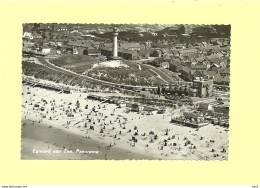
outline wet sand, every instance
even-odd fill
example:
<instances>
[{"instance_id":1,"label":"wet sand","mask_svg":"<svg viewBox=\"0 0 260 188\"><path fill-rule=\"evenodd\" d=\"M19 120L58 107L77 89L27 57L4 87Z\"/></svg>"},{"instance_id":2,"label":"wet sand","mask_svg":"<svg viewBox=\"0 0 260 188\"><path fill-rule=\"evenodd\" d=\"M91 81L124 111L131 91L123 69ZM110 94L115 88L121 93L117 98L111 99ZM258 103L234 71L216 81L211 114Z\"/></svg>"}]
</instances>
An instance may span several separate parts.
<instances>
[{"instance_id":1,"label":"wet sand","mask_svg":"<svg viewBox=\"0 0 260 188\"><path fill-rule=\"evenodd\" d=\"M53 127L49 128L49 125L39 124L35 123L33 126L31 120L22 120L22 126L21 153L22 159L79 159L100 159L105 160L114 159L118 160L123 159L154 159L153 157L131 152L132 151L122 149L115 146L109 147L107 143L103 142L99 142L95 140L89 139L73 133L69 131ZM36 154L32 149L43 150L51 150L51 153L40 153ZM76 153L77 149L81 151L98 151L98 153L90 153L86 154ZM53 153L54 150L61 150L63 153ZM67 153L72 150L75 153Z\"/></svg>"}]
</instances>

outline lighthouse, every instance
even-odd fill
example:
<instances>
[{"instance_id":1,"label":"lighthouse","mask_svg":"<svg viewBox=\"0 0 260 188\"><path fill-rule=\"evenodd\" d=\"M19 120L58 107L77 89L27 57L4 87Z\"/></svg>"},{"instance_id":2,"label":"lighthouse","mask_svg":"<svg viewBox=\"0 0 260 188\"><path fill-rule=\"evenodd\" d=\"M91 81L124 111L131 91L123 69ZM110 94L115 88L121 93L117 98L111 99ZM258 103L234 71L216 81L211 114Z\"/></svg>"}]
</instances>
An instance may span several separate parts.
<instances>
[{"instance_id":1,"label":"lighthouse","mask_svg":"<svg viewBox=\"0 0 260 188\"><path fill-rule=\"evenodd\" d=\"M118 56L118 47L117 42L118 30L115 26L113 29L113 52L112 57L109 57L109 59L114 60L120 60L123 58L119 57Z\"/></svg>"},{"instance_id":2,"label":"lighthouse","mask_svg":"<svg viewBox=\"0 0 260 188\"><path fill-rule=\"evenodd\" d=\"M118 57L117 44L118 29L115 27L113 29L113 56L114 58Z\"/></svg>"}]
</instances>

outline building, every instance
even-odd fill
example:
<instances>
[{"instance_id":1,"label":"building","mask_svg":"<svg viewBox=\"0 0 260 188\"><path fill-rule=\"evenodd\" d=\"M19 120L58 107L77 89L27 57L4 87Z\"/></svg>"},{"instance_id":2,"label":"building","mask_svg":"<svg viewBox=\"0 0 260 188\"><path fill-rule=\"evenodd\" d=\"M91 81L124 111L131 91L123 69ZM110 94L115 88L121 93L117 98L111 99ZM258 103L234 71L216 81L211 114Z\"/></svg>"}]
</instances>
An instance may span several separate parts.
<instances>
[{"instance_id":1,"label":"building","mask_svg":"<svg viewBox=\"0 0 260 188\"><path fill-rule=\"evenodd\" d=\"M169 63L167 62L162 62L161 64L160 62L160 67L161 67L165 69L169 69Z\"/></svg>"},{"instance_id":2,"label":"building","mask_svg":"<svg viewBox=\"0 0 260 188\"><path fill-rule=\"evenodd\" d=\"M79 54L79 52L77 48L73 48L73 50L72 54L75 55Z\"/></svg>"},{"instance_id":3,"label":"building","mask_svg":"<svg viewBox=\"0 0 260 188\"><path fill-rule=\"evenodd\" d=\"M213 109L213 105L211 103L201 102L200 104L199 102L199 107L197 107L201 110L212 111Z\"/></svg>"},{"instance_id":4,"label":"building","mask_svg":"<svg viewBox=\"0 0 260 188\"><path fill-rule=\"evenodd\" d=\"M31 40L34 38L32 34L33 33L28 32L24 32L23 35L23 37L27 38Z\"/></svg>"},{"instance_id":5,"label":"building","mask_svg":"<svg viewBox=\"0 0 260 188\"><path fill-rule=\"evenodd\" d=\"M141 50L141 45L139 43L135 42L119 42L118 46L120 50L121 49L130 50L136 50L134 51Z\"/></svg>"},{"instance_id":6,"label":"building","mask_svg":"<svg viewBox=\"0 0 260 188\"><path fill-rule=\"evenodd\" d=\"M193 75L195 71L190 68L186 66L180 66L179 72L181 73L180 77L186 81L192 81L193 79Z\"/></svg>"},{"instance_id":7,"label":"building","mask_svg":"<svg viewBox=\"0 0 260 188\"><path fill-rule=\"evenodd\" d=\"M169 69L169 65L170 67L169 62L171 60L167 60L163 58L156 58L158 59L154 59L154 60L149 62L149 64L150 64L156 67L161 67L167 69Z\"/></svg>"},{"instance_id":8,"label":"building","mask_svg":"<svg viewBox=\"0 0 260 188\"><path fill-rule=\"evenodd\" d=\"M117 38L118 34L118 30L115 26L113 29L113 50L109 48L103 47L99 50L101 50L101 55L103 55L107 57L108 59L113 60L119 60L123 58L119 56L118 53L118 43ZM132 55L130 54L128 55L126 56L129 57Z\"/></svg>"},{"instance_id":9,"label":"building","mask_svg":"<svg viewBox=\"0 0 260 188\"><path fill-rule=\"evenodd\" d=\"M92 43L90 41L86 40L76 40L72 39L74 40L70 40L67 45L71 47L84 48L92 48Z\"/></svg>"},{"instance_id":10,"label":"building","mask_svg":"<svg viewBox=\"0 0 260 188\"><path fill-rule=\"evenodd\" d=\"M111 48L105 47L101 47L100 50L101 55L105 56L109 59L119 59L134 60L139 59L139 55L136 51L128 50L118 50L117 55L116 57L113 56L113 52Z\"/></svg>"},{"instance_id":11,"label":"building","mask_svg":"<svg viewBox=\"0 0 260 188\"><path fill-rule=\"evenodd\" d=\"M149 55L152 57L161 57L162 56L162 52L159 50L155 50Z\"/></svg>"},{"instance_id":12,"label":"building","mask_svg":"<svg viewBox=\"0 0 260 188\"><path fill-rule=\"evenodd\" d=\"M197 49L182 49L184 50L179 50L178 52L180 57L181 56L188 56L192 54L196 54L197 53Z\"/></svg>"},{"instance_id":13,"label":"building","mask_svg":"<svg viewBox=\"0 0 260 188\"><path fill-rule=\"evenodd\" d=\"M112 56L112 49L107 47L102 47L100 48L101 54L102 55L108 57Z\"/></svg>"},{"instance_id":14,"label":"building","mask_svg":"<svg viewBox=\"0 0 260 188\"><path fill-rule=\"evenodd\" d=\"M210 123L206 120L205 120L202 114L195 112L184 112L183 115L175 117L176 116L172 116L171 121L171 122L175 123L194 128L199 128L207 125Z\"/></svg>"},{"instance_id":15,"label":"building","mask_svg":"<svg viewBox=\"0 0 260 188\"><path fill-rule=\"evenodd\" d=\"M184 25L185 30L185 34L191 34L193 31L193 29L191 25Z\"/></svg>"},{"instance_id":16,"label":"building","mask_svg":"<svg viewBox=\"0 0 260 188\"><path fill-rule=\"evenodd\" d=\"M148 59L150 56L150 54L155 50L151 49L143 49L139 51L138 50L139 57L142 58Z\"/></svg>"},{"instance_id":17,"label":"building","mask_svg":"<svg viewBox=\"0 0 260 188\"><path fill-rule=\"evenodd\" d=\"M194 62L192 62L190 66L191 69L197 71L206 71L208 69L208 65L206 64Z\"/></svg>"},{"instance_id":18,"label":"building","mask_svg":"<svg viewBox=\"0 0 260 188\"><path fill-rule=\"evenodd\" d=\"M166 97L171 98L172 95L183 96L198 97L203 98L212 97L213 95L213 79L208 79L200 77L200 78L193 80L193 84L192 82L187 82L175 84L165 85L160 86L160 89L161 93L165 95Z\"/></svg>"},{"instance_id":19,"label":"building","mask_svg":"<svg viewBox=\"0 0 260 188\"><path fill-rule=\"evenodd\" d=\"M41 53L46 54L52 53L51 52L51 48L47 47L43 46L45 47L40 47L39 49Z\"/></svg>"},{"instance_id":20,"label":"building","mask_svg":"<svg viewBox=\"0 0 260 188\"><path fill-rule=\"evenodd\" d=\"M81 35L81 37L85 40L97 39L96 38L96 36L89 34L85 34L87 35Z\"/></svg>"},{"instance_id":21,"label":"building","mask_svg":"<svg viewBox=\"0 0 260 188\"><path fill-rule=\"evenodd\" d=\"M128 50L119 50L118 53L118 57L121 58L128 60L135 60L139 59L139 56L137 52L136 51Z\"/></svg>"},{"instance_id":22,"label":"building","mask_svg":"<svg viewBox=\"0 0 260 188\"><path fill-rule=\"evenodd\" d=\"M205 79L201 77L200 78L193 80L193 88L196 89L197 89L197 96L201 98L212 97L213 95L213 79Z\"/></svg>"},{"instance_id":23,"label":"building","mask_svg":"<svg viewBox=\"0 0 260 188\"><path fill-rule=\"evenodd\" d=\"M174 72L179 72L181 68L181 62L176 59L174 59L170 61L169 64L169 70L173 71Z\"/></svg>"},{"instance_id":24,"label":"building","mask_svg":"<svg viewBox=\"0 0 260 188\"><path fill-rule=\"evenodd\" d=\"M87 49L83 51L83 55L89 55L87 56L97 57L101 55L101 51L97 49Z\"/></svg>"},{"instance_id":25,"label":"building","mask_svg":"<svg viewBox=\"0 0 260 188\"><path fill-rule=\"evenodd\" d=\"M143 111L144 107L141 105L137 103L134 103L133 105L132 103L131 110L135 112L139 112Z\"/></svg>"}]
</instances>

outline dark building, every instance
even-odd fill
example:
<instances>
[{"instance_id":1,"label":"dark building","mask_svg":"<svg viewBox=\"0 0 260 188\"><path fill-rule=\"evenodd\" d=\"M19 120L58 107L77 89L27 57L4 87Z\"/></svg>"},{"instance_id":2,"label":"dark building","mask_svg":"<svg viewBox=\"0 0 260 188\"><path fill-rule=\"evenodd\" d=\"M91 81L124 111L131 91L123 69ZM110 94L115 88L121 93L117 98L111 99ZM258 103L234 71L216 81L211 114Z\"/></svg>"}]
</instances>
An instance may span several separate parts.
<instances>
[{"instance_id":1,"label":"dark building","mask_svg":"<svg viewBox=\"0 0 260 188\"><path fill-rule=\"evenodd\" d=\"M205 79L201 77L199 79L193 80L193 88L198 90L196 91L198 91L197 96L201 98L212 97L213 95L213 80L211 79Z\"/></svg>"},{"instance_id":2,"label":"dark building","mask_svg":"<svg viewBox=\"0 0 260 188\"><path fill-rule=\"evenodd\" d=\"M139 56L137 52L132 50L123 50L119 49L118 52L118 57L122 57L123 59L130 60L134 60L139 59ZM101 55L108 57L112 56L113 54L113 52L111 48L105 47L101 47L100 50L101 51Z\"/></svg>"},{"instance_id":3,"label":"dark building","mask_svg":"<svg viewBox=\"0 0 260 188\"><path fill-rule=\"evenodd\" d=\"M102 47L100 48L101 52L101 55L108 57L112 56L113 52L112 54L112 49L107 47Z\"/></svg>"},{"instance_id":4,"label":"dark building","mask_svg":"<svg viewBox=\"0 0 260 188\"><path fill-rule=\"evenodd\" d=\"M97 57L101 55L101 51L97 49L86 49L83 51L83 55L88 55L93 57Z\"/></svg>"}]
</instances>

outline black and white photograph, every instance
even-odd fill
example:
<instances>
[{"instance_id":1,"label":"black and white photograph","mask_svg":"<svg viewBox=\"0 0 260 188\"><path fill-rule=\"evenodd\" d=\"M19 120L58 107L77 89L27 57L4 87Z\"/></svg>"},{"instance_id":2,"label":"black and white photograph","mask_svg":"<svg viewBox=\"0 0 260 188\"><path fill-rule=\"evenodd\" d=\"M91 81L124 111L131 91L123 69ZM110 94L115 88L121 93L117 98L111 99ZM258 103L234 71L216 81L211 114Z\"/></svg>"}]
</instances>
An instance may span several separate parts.
<instances>
[{"instance_id":1,"label":"black and white photograph","mask_svg":"<svg viewBox=\"0 0 260 188\"><path fill-rule=\"evenodd\" d=\"M231 25L153 24L105 24L61 23L24 23L21 49L22 58L21 155L22 160L137 160L228 160L229 146L230 61L230 46Z\"/></svg>"}]
</instances>

